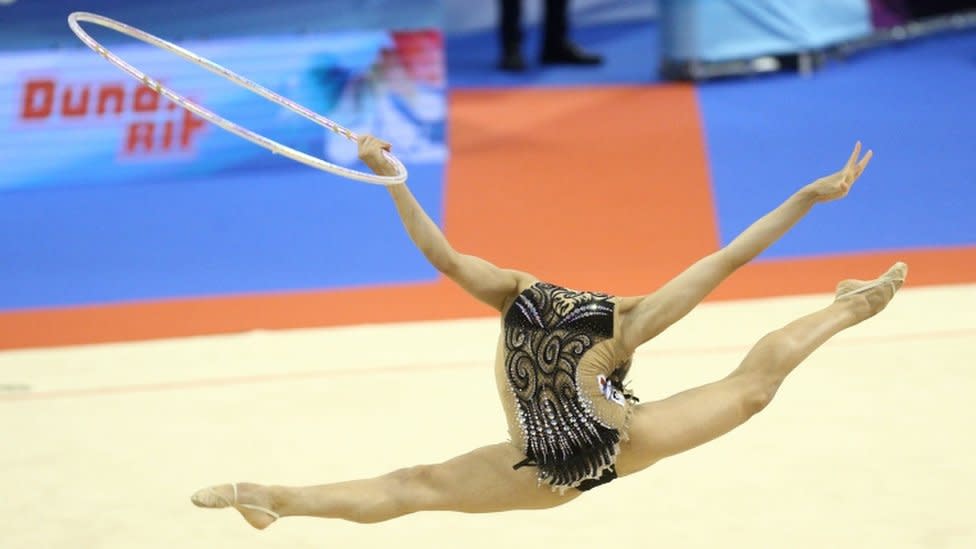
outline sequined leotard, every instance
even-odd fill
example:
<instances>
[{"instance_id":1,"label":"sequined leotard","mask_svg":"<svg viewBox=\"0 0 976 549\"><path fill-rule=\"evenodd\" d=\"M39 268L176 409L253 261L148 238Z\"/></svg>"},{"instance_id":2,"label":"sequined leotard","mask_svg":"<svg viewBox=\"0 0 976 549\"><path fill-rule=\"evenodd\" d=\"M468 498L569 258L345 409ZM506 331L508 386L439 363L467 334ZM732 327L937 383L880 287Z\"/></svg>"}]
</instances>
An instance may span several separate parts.
<instances>
[{"instance_id":1,"label":"sequined leotard","mask_svg":"<svg viewBox=\"0 0 976 549\"><path fill-rule=\"evenodd\" d=\"M626 429L632 406L637 399L622 387L629 363L614 336L616 302L613 297L604 294L576 291L537 281L519 294L504 316L496 376L512 439L527 457L514 467L534 466L539 468L539 479L557 489L575 488L585 490L616 478L614 467L621 440L626 440Z\"/></svg>"}]
</instances>

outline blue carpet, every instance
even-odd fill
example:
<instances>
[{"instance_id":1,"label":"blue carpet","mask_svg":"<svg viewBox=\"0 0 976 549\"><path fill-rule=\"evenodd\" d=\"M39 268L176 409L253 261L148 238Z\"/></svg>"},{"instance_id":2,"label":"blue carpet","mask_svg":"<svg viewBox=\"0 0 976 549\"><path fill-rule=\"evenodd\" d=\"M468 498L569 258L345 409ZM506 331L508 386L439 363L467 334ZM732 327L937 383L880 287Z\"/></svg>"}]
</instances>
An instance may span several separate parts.
<instances>
[{"instance_id":1,"label":"blue carpet","mask_svg":"<svg viewBox=\"0 0 976 549\"><path fill-rule=\"evenodd\" d=\"M719 82L699 87L699 97L705 125L709 161L718 208L722 243L728 242L740 231L803 184L840 168L856 140L860 139L877 154L863 177L845 201L822 206L765 255L770 258L921 247L976 244L976 224L972 215L976 204L976 113L972 99L976 84L976 32L932 38L865 54L834 64L808 78L792 75Z\"/></svg>"},{"instance_id":2,"label":"blue carpet","mask_svg":"<svg viewBox=\"0 0 976 549\"><path fill-rule=\"evenodd\" d=\"M300 166L295 169L209 181L154 182L138 185L76 187L5 192L0 207L0 257L4 257L3 283L0 287L0 310L181 297L318 289L434 280L437 273L408 240L384 187L357 185ZM436 222L443 220L442 165L410 165L413 192Z\"/></svg>"}]
</instances>

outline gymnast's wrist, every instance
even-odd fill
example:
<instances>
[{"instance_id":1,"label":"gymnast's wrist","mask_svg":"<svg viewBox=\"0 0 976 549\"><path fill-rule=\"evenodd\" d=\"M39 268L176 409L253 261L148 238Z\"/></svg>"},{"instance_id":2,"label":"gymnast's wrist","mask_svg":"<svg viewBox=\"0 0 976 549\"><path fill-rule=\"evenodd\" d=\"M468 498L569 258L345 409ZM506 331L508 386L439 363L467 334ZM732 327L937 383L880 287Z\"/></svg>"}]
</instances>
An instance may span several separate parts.
<instances>
[{"instance_id":1,"label":"gymnast's wrist","mask_svg":"<svg viewBox=\"0 0 976 549\"><path fill-rule=\"evenodd\" d=\"M397 171L393 164L385 159L365 163L377 176L397 176Z\"/></svg>"},{"instance_id":2,"label":"gymnast's wrist","mask_svg":"<svg viewBox=\"0 0 976 549\"><path fill-rule=\"evenodd\" d=\"M806 206L812 206L819 202L819 194L810 184L800 189L793 195L792 199Z\"/></svg>"}]
</instances>

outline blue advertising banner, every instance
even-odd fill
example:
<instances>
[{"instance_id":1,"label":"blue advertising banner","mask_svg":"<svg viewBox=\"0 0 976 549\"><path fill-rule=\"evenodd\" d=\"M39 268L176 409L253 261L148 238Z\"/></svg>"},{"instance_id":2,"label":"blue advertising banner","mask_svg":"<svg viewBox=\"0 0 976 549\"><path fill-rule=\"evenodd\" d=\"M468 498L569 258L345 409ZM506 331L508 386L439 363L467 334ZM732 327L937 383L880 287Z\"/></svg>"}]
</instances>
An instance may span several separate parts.
<instances>
[{"instance_id":1,"label":"blue advertising banner","mask_svg":"<svg viewBox=\"0 0 976 549\"><path fill-rule=\"evenodd\" d=\"M661 0L660 7L662 57L671 60L694 60L706 62L717 62L817 49L840 42L866 36L872 31L867 0L823 0L816 2L797 2L790 0Z\"/></svg>"},{"instance_id":2,"label":"blue advertising banner","mask_svg":"<svg viewBox=\"0 0 976 549\"><path fill-rule=\"evenodd\" d=\"M0 189L73 185L116 184L137 181L172 181L198 177L212 178L244 171L306 169L207 123L165 99L86 49L11 53L0 58L5 69L0 74L0 112L5 113L0 134ZM356 131L381 135L397 144L397 155L407 163L444 162L445 86L439 34L427 32L397 33L370 31L319 36L261 37L187 42L182 45ZM139 43L112 48L120 57L182 94L244 127L294 148L347 166L356 163L355 146L337 135L165 51Z\"/></svg>"}]
</instances>

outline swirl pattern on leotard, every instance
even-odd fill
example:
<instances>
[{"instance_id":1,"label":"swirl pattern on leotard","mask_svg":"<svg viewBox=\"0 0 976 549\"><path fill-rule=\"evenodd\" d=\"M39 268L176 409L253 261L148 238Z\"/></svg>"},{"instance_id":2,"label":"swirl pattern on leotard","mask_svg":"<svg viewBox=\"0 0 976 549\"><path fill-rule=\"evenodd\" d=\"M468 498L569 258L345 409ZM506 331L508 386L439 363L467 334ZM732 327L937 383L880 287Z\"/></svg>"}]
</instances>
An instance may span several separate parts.
<instances>
[{"instance_id":1,"label":"swirl pattern on leotard","mask_svg":"<svg viewBox=\"0 0 976 549\"><path fill-rule=\"evenodd\" d=\"M539 479L557 487L577 487L585 481L600 478L613 470L621 434L595 417L588 399L581 397L576 369L583 355L595 345L613 336L614 304L609 295L587 292L578 292L539 281L522 292L513 303L504 319L505 368L510 388L515 398L517 418L523 437L526 460L516 466L533 465L539 467ZM622 381L614 376L610 382L616 384Z\"/></svg>"}]
</instances>

